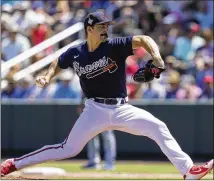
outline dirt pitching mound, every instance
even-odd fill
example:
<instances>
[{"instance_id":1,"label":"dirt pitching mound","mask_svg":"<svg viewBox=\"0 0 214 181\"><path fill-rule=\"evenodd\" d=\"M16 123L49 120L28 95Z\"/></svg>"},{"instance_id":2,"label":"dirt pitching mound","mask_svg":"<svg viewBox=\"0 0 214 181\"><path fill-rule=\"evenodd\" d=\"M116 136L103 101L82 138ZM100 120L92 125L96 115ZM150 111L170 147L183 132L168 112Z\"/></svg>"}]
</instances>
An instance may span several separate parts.
<instances>
[{"instance_id":1,"label":"dirt pitching mound","mask_svg":"<svg viewBox=\"0 0 214 181\"><path fill-rule=\"evenodd\" d=\"M61 179L117 179L121 180L128 179L182 179L182 176L179 174L161 174L154 173L156 174L142 173L115 173L117 172L112 173L108 173L90 172L78 172L74 173L66 173L65 175L61 176L57 176L49 175L51 176L44 175L46 176L37 174L33 175L32 174L28 175L20 173L15 175L16 174L13 175L11 174L7 176L0 178L3 180L42 180ZM210 176L209 175L205 178L209 179Z\"/></svg>"}]
</instances>

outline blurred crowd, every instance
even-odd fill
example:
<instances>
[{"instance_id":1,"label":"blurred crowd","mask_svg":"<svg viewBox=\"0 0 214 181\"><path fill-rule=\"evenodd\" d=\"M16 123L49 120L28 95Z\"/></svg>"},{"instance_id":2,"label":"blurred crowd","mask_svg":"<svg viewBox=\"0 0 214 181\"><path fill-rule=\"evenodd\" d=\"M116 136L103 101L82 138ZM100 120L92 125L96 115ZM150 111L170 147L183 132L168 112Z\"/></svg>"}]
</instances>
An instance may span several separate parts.
<instances>
[{"instance_id":1,"label":"blurred crowd","mask_svg":"<svg viewBox=\"0 0 214 181\"><path fill-rule=\"evenodd\" d=\"M109 18L115 20L117 24L109 28L110 37L121 36L138 35L142 34L151 36L159 46L161 54L166 66L166 70L159 79L147 84L136 84L132 79L132 75L138 68L142 66L152 57L142 48L134 50L134 55L127 58L126 62L127 84L128 95L130 99L177 99L182 100L213 99L213 1L195 1L197 0L183 1L134 0L128 1L104 0L71 1L73 0L63 1L33 0L31 1L2 1L1 6L2 13L1 22L1 47L2 45L1 59L2 63L7 61L23 52L76 23L84 20L85 15L94 11L104 11ZM43 58L73 41L79 38L81 35L77 33L35 55L19 64L15 65L3 75L4 79L2 83L6 85L1 94L2 98L20 98L39 99L68 98L81 99L81 90L78 81L78 76L71 70L66 70L61 73L52 81L50 85L43 89L36 87L34 78L38 72L24 78L17 82L13 79L13 75L20 70ZM41 73L42 75L47 67L44 67Z\"/></svg>"}]
</instances>

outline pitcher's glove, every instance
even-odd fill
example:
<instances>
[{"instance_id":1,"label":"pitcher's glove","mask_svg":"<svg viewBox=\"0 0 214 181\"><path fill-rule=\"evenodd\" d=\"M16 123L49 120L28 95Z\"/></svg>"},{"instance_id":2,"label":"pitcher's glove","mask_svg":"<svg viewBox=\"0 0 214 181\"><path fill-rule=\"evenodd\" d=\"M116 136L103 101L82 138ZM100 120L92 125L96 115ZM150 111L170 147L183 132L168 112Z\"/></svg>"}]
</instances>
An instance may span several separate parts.
<instances>
[{"instance_id":1,"label":"pitcher's glove","mask_svg":"<svg viewBox=\"0 0 214 181\"><path fill-rule=\"evenodd\" d=\"M157 67L152 64L152 60L149 60L144 67L141 68L137 70L138 71L133 74L133 79L135 82L142 83L149 82L153 80L154 78L158 78L157 79L161 76L159 75L166 69L162 69Z\"/></svg>"}]
</instances>

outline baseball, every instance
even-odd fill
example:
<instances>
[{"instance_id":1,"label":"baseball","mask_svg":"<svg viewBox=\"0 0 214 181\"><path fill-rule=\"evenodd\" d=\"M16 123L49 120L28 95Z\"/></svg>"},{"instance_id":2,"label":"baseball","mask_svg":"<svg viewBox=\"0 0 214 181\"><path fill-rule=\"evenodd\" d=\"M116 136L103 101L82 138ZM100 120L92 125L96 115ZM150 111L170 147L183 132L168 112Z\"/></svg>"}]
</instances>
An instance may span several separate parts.
<instances>
[{"instance_id":1,"label":"baseball","mask_svg":"<svg viewBox=\"0 0 214 181\"><path fill-rule=\"evenodd\" d=\"M46 83L46 81L44 79L40 79L40 83L43 87Z\"/></svg>"},{"instance_id":2,"label":"baseball","mask_svg":"<svg viewBox=\"0 0 214 181\"><path fill-rule=\"evenodd\" d=\"M43 77L39 77L41 76L37 77L36 82L39 87L43 87L46 83L45 78Z\"/></svg>"}]
</instances>

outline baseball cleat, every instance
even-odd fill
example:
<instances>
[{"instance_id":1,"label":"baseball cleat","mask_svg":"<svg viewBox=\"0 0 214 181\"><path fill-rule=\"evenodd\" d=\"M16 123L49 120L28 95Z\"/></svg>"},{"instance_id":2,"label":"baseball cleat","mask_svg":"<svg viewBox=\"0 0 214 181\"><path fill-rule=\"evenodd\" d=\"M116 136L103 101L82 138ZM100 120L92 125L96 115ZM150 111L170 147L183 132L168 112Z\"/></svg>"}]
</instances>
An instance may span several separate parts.
<instances>
[{"instance_id":1,"label":"baseball cleat","mask_svg":"<svg viewBox=\"0 0 214 181\"><path fill-rule=\"evenodd\" d=\"M13 159L8 159L2 163L1 164L1 176L4 176L13 172L17 170L14 164L13 163Z\"/></svg>"},{"instance_id":2,"label":"baseball cleat","mask_svg":"<svg viewBox=\"0 0 214 181\"><path fill-rule=\"evenodd\" d=\"M199 180L209 173L213 168L213 159L203 165L196 165L191 168L184 176L184 180Z\"/></svg>"}]
</instances>

